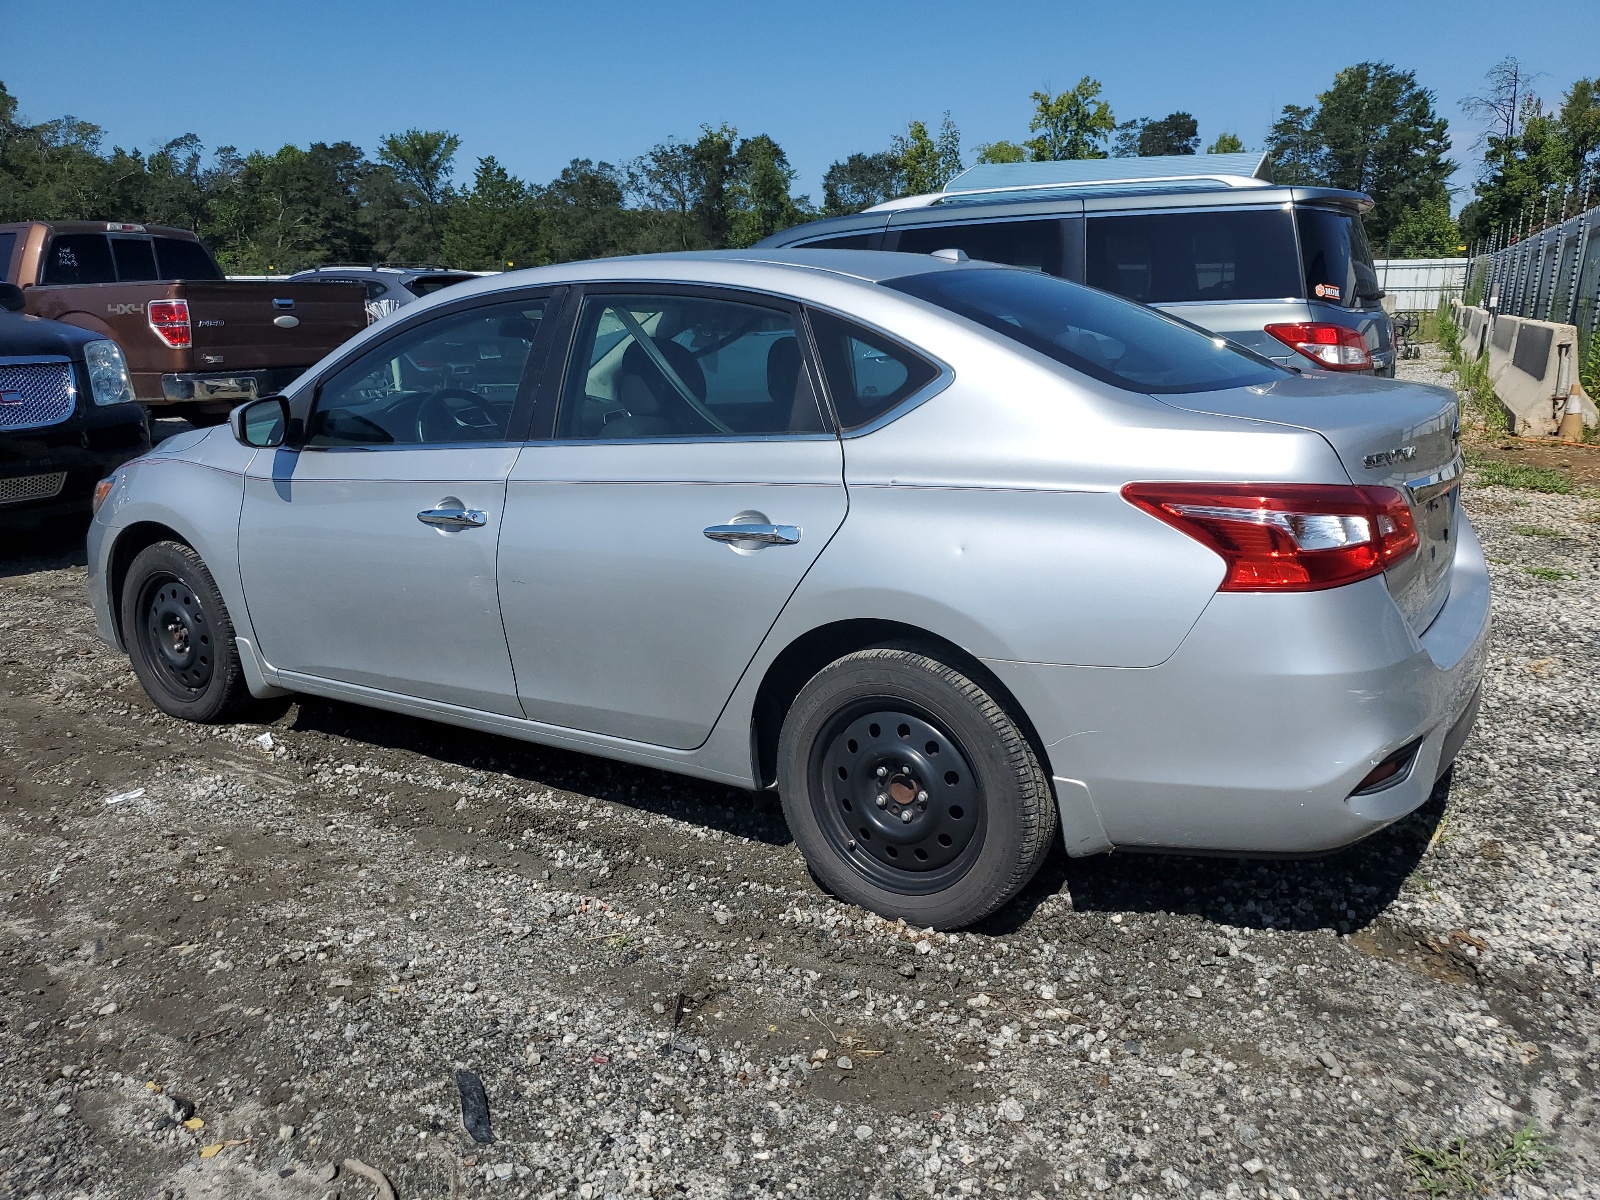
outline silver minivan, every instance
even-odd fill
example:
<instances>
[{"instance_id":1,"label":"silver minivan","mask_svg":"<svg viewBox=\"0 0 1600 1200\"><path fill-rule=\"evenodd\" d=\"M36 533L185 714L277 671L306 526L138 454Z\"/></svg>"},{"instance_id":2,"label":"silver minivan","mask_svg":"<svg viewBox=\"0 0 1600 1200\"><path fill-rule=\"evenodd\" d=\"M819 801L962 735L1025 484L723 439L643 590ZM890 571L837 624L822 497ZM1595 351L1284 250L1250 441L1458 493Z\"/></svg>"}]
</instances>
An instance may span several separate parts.
<instances>
[{"instance_id":1,"label":"silver minivan","mask_svg":"<svg viewBox=\"0 0 1600 1200\"><path fill-rule=\"evenodd\" d=\"M858 213L795 226L758 243L765 247L884 250L916 253L957 252L978 259L1032 268L1155 306L1289 367L1394 375L1394 333L1360 218L1374 203L1359 192L1272 184L1269 158L1245 153L978 165L953 178L941 192L897 199Z\"/></svg>"}]
</instances>

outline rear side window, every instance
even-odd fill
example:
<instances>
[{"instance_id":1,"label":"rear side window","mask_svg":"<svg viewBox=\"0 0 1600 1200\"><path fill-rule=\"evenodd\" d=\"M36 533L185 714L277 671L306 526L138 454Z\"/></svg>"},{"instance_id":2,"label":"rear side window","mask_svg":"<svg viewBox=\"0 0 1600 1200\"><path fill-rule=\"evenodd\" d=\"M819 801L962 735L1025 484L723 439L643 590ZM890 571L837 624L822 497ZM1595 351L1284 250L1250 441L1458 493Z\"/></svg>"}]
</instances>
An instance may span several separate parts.
<instances>
[{"instance_id":1,"label":"rear side window","mask_svg":"<svg viewBox=\"0 0 1600 1200\"><path fill-rule=\"evenodd\" d=\"M1378 304L1380 288L1371 253L1360 217L1356 214L1317 208L1301 208L1296 212L1308 297L1349 309Z\"/></svg>"},{"instance_id":2,"label":"rear side window","mask_svg":"<svg viewBox=\"0 0 1600 1200\"><path fill-rule=\"evenodd\" d=\"M62 234L52 237L46 253L41 283L59 285L116 283L116 274L107 236L102 233L83 234Z\"/></svg>"},{"instance_id":3,"label":"rear side window","mask_svg":"<svg viewBox=\"0 0 1600 1200\"><path fill-rule=\"evenodd\" d=\"M112 237L110 241L119 282L139 282L156 280L158 276L154 252L149 238Z\"/></svg>"},{"instance_id":4,"label":"rear side window","mask_svg":"<svg viewBox=\"0 0 1600 1200\"><path fill-rule=\"evenodd\" d=\"M902 252L929 253L943 249L959 249L973 259L1018 266L1059 276L1065 275L1062 222L1058 219L979 222L929 227L909 226L900 231L897 249Z\"/></svg>"},{"instance_id":5,"label":"rear side window","mask_svg":"<svg viewBox=\"0 0 1600 1200\"><path fill-rule=\"evenodd\" d=\"M912 351L876 332L825 312L811 311L810 321L820 354L821 363L842 430L849 431L863 427L888 412L938 376L938 368Z\"/></svg>"},{"instance_id":6,"label":"rear side window","mask_svg":"<svg viewBox=\"0 0 1600 1200\"><path fill-rule=\"evenodd\" d=\"M821 239L798 244L804 248L827 249L872 249L876 233L862 233Z\"/></svg>"},{"instance_id":7,"label":"rear side window","mask_svg":"<svg viewBox=\"0 0 1600 1200\"><path fill-rule=\"evenodd\" d=\"M924 273L887 282L887 286L937 305L988 328L1091 377L1123 389L1152 394L1195 392L1273 383L1290 372L1164 314L1084 286L1030 272L993 269L958 269Z\"/></svg>"},{"instance_id":8,"label":"rear side window","mask_svg":"<svg viewBox=\"0 0 1600 1200\"><path fill-rule=\"evenodd\" d=\"M218 280L225 277L201 242L184 239L158 236L152 239L160 279L169 281L184 280Z\"/></svg>"},{"instance_id":9,"label":"rear side window","mask_svg":"<svg viewBox=\"0 0 1600 1200\"><path fill-rule=\"evenodd\" d=\"M1121 216L1091 216L1086 229L1086 283L1145 304L1297 298L1303 295L1291 213L1280 209L1199 212L1179 211Z\"/></svg>"},{"instance_id":10,"label":"rear side window","mask_svg":"<svg viewBox=\"0 0 1600 1200\"><path fill-rule=\"evenodd\" d=\"M468 275L444 275L418 276L406 282L405 287L418 297L424 297L459 283L464 282L475 277Z\"/></svg>"},{"instance_id":11,"label":"rear side window","mask_svg":"<svg viewBox=\"0 0 1600 1200\"><path fill-rule=\"evenodd\" d=\"M17 237L15 232L0 233L0 278L7 277L9 273L10 260L13 253Z\"/></svg>"}]
</instances>

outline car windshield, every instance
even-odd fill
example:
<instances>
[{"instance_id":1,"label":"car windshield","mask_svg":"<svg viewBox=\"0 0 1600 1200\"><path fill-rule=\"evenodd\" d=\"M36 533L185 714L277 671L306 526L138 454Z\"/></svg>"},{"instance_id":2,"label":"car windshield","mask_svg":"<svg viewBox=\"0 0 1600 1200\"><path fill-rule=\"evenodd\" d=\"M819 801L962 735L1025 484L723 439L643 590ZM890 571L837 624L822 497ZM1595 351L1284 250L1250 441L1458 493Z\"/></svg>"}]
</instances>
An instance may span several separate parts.
<instances>
[{"instance_id":1,"label":"car windshield","mask_svg":"<svg viewBox=\"0 0 1600 1200\"><path fill-rule=\"evenodd\" d=\"M1025 270L980 269L934 271L887 281L886 286L932 303L993 330L1093 378L1127 390L1156 394L1195 392L1272 383L1290 372L1157 311L1090 288Z\"/></svg>"}]
</instances>

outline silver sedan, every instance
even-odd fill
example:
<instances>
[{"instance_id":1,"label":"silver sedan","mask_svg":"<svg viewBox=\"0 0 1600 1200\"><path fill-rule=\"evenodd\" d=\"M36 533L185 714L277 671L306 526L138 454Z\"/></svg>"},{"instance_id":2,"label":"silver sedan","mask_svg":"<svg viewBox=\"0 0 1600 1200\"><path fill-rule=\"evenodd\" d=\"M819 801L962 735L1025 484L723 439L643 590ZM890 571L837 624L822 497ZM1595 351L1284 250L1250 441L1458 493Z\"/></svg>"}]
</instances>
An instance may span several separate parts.
<instances>
[{"instance_id":1,"label":"silver sedan","mask_svg":"<svg viewBox=\"0 0 1600 1200\"><path fill-rule=\"evenodd\" d=\"M366 331L277 396L236 409L228 427L175 436L104 482L88 550L100 634L125 649L155 706L196 722L237 720L255 699L292 692L340 699L755 789L778 788L793 836L819 879L839 897L922 926L962 927L994 911L1030 880L1059 834L1071 856L1134 848L1249 854L1317 853L1350 844L1418 808L1450 766L1475 717L1489 604L1485 560L1460 504L1457 400L1442 388L1288 370L1169 317L1103 293L1023 270L924 255L756 250L619 259L519 272L459 285Z\"/></svg>"}]
</instances>

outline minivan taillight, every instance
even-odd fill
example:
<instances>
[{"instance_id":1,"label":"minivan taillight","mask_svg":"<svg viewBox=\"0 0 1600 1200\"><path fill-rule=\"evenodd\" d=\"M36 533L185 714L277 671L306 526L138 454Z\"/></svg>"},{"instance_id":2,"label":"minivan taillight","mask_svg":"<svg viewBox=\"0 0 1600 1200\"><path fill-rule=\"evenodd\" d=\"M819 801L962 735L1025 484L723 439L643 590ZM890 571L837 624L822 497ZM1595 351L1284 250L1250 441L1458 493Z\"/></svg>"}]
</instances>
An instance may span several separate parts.
<instances>
[{"instance_id":1,"label":"minivan taillight","mask_svg":"<svg viewBox=\"0 0 1600 1200\"><path fill-rule=\"evenodd\" d=\"M1344 371L1371 370L1374 365L1364 339L1358 331L1337 324L1310 322L1267 324L1265 332L1309 358L1323 368Z\"/></svg>"},{"instance_id":2,"label":"minivan taillight","mask_svg":"<svg viewBox=\"0 0 1600 1200\"><path fill-rule=\"evenodd\" d=\"M1227 568L1219 592L1313 591L1339 586L1377 575L1417 550L1419 540L1407 499L1397 489L1375 486L1276 484L1150 483L1130 483L1121 490L1125 499L1210 548L1223 558Z\"/></svg>"},{"instance_id":3,"label":"minivan taillight","mask_svg":"<svg viewBox=\"0 0 1600 1200\"><path fill-rule=\"evenodd\" d=\"M148 323L157 336L170 348L190 348L192 341L188 304L186 299L149 300L146 306Z\"/></svg>"}]
</instances>

